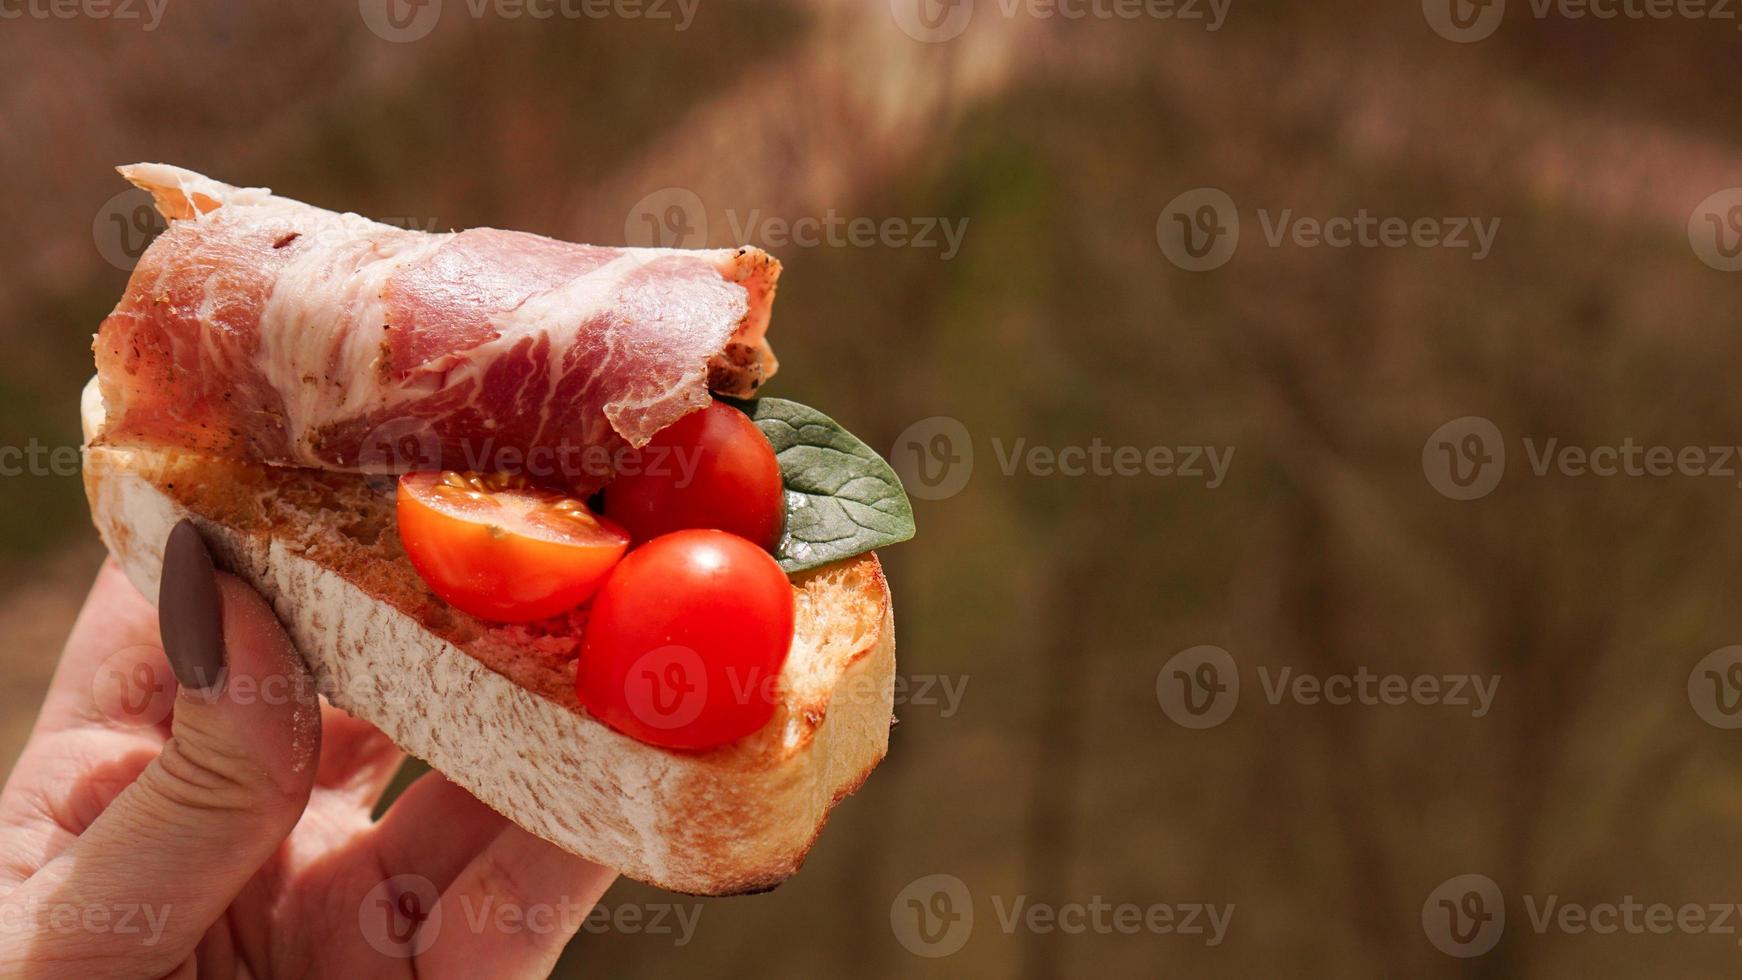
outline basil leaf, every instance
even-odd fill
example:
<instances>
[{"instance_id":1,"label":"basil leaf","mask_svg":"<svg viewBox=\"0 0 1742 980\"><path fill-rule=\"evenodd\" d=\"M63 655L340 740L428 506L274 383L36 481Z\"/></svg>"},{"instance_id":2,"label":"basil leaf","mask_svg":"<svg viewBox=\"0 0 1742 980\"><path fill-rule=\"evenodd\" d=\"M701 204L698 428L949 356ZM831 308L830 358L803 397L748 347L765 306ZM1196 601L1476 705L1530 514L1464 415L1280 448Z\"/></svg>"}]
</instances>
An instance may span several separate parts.
<instances>
[{"instance_id":1,"label":"basil leaf","mask_svg":"<svg viewBox=\"0 0 1742 980\"><path fill-rule=\"evenodd\" d=\"M774 557L788 574L814 568L910 539L915 532L912 508L896 473L876 452L829 417L809 407L784 399L765 397L737 403L767 437L775 450L786 492L785 527Z\"/></svg>"}]
</instances>

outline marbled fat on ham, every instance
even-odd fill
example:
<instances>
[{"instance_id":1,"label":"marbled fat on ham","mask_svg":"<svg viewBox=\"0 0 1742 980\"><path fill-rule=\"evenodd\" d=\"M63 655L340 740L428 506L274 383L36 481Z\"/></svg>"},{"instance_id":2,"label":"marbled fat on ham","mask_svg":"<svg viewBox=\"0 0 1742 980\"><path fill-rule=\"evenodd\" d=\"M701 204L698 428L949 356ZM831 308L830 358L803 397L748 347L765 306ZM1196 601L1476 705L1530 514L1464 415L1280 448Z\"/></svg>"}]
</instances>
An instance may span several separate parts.
<instances>
[{"instance_id":1,"label":"marbled fat on ham","mask_svg":"<svg viewBox=\"0 0 1742 980\"><path fill-rule=\"evenodd\" d=\"M594 247L490 228L443 234L405 230L277 197L265 190L232 187L179 168L148 164L120 169L130 181L152 193L170 226L145 252L119 305L98 330L95 352L110 444L146 444L279 464L363 472L440 468L514 470L559 477L582 491L607 482L618 455L719 394L750 396L777 366L764 338L780 264L760 249L689 250Z\"/></svg>"}]
</instances>

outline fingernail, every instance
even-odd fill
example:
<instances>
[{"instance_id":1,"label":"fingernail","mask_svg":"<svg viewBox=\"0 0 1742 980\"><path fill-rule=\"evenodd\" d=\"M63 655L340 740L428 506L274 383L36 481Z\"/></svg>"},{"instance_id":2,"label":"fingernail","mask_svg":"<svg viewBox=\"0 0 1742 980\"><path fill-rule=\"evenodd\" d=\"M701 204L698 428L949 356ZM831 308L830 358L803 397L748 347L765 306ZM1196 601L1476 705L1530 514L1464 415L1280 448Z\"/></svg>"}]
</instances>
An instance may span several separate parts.
<instances>
[{"instance_id":1,"label":"fingernail","mask_svg":"<svg viewBox=\"0 0 1742 980\"><path fill-rule=\"evenodd\" d=\"M162 644L175 676L184 688L200 692L218 682L224 663L221 599L212 558L197 528L185 518L173 528L165 545L158 606Z\"/></svg>"}]
</instances>

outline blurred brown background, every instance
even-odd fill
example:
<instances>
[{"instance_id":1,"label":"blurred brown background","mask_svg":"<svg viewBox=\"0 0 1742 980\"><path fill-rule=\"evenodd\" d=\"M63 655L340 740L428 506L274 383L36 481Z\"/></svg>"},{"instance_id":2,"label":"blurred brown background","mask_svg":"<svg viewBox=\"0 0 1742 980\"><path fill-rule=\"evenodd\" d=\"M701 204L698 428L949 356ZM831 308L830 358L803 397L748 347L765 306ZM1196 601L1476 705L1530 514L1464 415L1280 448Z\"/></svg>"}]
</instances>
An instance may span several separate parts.
<instances>
[{"instance_id":1,"label":"blurred brown background","mask_svg":"<svg viewBox=\"0 0 1742 980\"><path fill-rule=\"evenodd\" d=\"M1711 447L1742 442L1738 284L1689 241L1702 200L1742 181L1742 108L1729 83L1742 50L1737 20L1715 15L1599 18L1513 0L1449 23L1447 4L1233 0L1217 24L1206 0L1166 17L1079 0L1075 19L1012 0L930 6L929 28L908 0L782 2L614 3L604 16L529 17L451 0L439 12L378 0L255 4L169 0L158 18L139 0L130 18L3 4L0 89L0 445L72 447L92 331L120 293L147 227L111 166L160 159L343 210L438 230L488 224L607 244L640 234L768 245L786 264L773 335L784 368L772 391L820 406L913 471L954 461L960 492L916 503L921 536L883 556L898 600L901 671L916 678L885 764L835 815L803 873L769 896L700 902L623 882L607 907L701 909L689 941L633 927L580 936L561 976L1005 976L1598 977L1734 975L1739 927L1598 933L1533 922L1546 903L1720 905L1742 901L1742 737L1689 693L1702 657L1742 638L1742 475L1597 476L1532 470L1542 445ZM0 479L0 619L4 758L15 757L83 590L101 558L76 475L30 466ZM1498 220L1489 254L1449 246L1311 247L1265 234L1282 215ZM1499 676L1491 711L1433 703L1329 705L1266 692L1283 667L1299 675ZM1055 474L1000 460L1019 439L1027 446L1233 447L1227 478ZM1000 921L1019 899L1055 908L1099 899L1113 905L1233 904L1223 941L1148 929L1065 932ZM1202 731L1177 724L1162 705L1175 653L1207 643L1229 652L1243 685L1230 718ZM1490 420L1505 440L1505 477L1478 500L1451 500L1429 476L1436 429L1467 415ZM1221 268L1188 272L1163 247L1177 195L1208 186L1237 203L1240 243ZM1504 898L1504 933L1487 953L1460 959L1435 948L1436 888L1466 873L1488 876ZM777 243L769 221L833 215L960 228L959 249L900 241ZM934 874L959 878L974 916L970 932L914 932L917 911L937 909Z\"/></svg>"}]
</instances>

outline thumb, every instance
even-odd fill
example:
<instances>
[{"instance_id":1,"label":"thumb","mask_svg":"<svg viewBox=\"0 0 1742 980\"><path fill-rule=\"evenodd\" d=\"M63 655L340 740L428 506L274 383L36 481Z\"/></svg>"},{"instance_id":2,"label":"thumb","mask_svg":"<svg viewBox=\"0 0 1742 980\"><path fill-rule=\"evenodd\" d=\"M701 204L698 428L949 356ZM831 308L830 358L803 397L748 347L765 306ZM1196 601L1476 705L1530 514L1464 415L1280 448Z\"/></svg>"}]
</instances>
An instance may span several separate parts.
<instances>
[{"instance_id":1,"label":"thumb","mask_svg":"<svg viewBox=\"0 0 1742 980\"><path fill-rule=\"evenodd\" d=\"M166 545L158 604L163 647L181 687L175 704L171 737L159 755L68 849L25 885L48 901L86 908L132 908L157 917L158 935L84 935L77 937L80 958L125 955L138 970L141 956L162 961L164 973L191 956L201 938L293 829L306 805L316 774L320 734L319 702L305 668L266 603L240 580L216 572L207 548L193 524L184 520L172 530ZM118 949L92 949L114 940Z\"/></svg>"}]
</instances>

